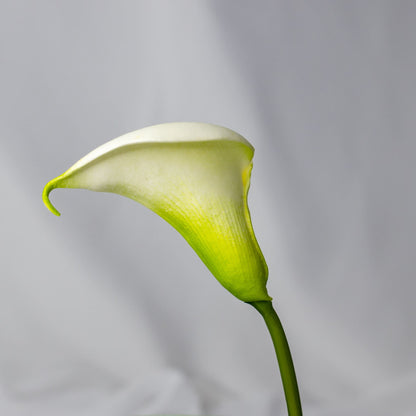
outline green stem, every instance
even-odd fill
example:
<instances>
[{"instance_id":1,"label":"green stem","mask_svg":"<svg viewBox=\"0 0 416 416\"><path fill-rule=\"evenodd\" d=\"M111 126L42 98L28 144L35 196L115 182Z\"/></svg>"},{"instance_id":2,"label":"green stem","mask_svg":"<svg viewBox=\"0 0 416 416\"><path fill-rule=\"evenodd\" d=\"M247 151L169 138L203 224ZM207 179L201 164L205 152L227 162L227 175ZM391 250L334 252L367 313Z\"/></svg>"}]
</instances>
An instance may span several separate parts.
<instances>
[{"instance_id":1,"label":"green stem","mask_svg":"<svg viewBox=\"0 0 416 416\"><path fill-rule=\"evenodd\" d=\"M276 312L274 309L271 301L259 301L250 303L263 317L271 336L274 346L280 370L286 401L289 416L302 416L302 411L301 404L295 371L288 343L282 325Z\"/></svg>"}]
</instances>

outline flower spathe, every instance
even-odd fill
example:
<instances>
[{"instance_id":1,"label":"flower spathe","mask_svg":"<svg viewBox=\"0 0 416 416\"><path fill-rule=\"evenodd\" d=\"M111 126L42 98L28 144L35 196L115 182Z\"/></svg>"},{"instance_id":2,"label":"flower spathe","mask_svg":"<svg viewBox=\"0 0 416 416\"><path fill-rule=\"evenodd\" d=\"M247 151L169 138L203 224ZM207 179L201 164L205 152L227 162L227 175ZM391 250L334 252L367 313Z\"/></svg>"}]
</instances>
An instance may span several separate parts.
<instances>
[{"instance_id":1,"label":"flower spathe","mask_svg":"<svg viewBox=\"0 0 416 416\"><path fill-rule=\"evenodd\" d=\"M156 125L132 132L110 141L89 153L61 175L51 181L44 188L43 199L47 207L56 215L60 215L49 200L49 192L56 188L79 188L102 192L111 192L128 197L148 207L172 225L187 241L221 284L239 299L246 302L270 300L266 287L268 273L267 266L255 237L247 204L247 200L254 150L248 141L232 130L211 124L185 122Z\"/></svg>"}]
</instances>

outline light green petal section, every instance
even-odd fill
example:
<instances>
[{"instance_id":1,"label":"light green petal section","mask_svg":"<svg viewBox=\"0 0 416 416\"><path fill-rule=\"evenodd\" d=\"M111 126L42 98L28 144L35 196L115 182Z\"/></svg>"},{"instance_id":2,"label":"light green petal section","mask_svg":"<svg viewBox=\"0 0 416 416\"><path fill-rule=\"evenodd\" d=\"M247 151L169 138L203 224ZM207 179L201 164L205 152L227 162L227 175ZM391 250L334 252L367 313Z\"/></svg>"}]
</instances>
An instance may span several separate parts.
<instances>
[{"instance_id":1,"label":"light green petal section","mask_svg":"<svg viewBox=\"0 0 416 416\"><path fill-rule=\"evenodd\" d=\"M182 234L220 283L238 298L246 302L270 300L266 288L268 270L254 234L247 205L247 199L254 149L243 137L228 129L218 126L202 123L168 123L150 127L127 134L102 145L84 157L63 174L49 182L44 189L43 199L47 207L55 214L60 215L49 201L49 192L55 188L81 188L95 191L116 193L130 198L146 206L161 216Z\"/></svg>"}]
</instances>

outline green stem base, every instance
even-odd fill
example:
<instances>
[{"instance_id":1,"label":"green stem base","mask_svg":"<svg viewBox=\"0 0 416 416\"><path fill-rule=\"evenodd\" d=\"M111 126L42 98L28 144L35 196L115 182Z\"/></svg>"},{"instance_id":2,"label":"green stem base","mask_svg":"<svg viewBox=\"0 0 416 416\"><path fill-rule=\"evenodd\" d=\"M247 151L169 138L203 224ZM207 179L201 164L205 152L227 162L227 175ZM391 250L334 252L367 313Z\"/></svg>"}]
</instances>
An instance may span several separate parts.
<instances>
[{"instance_id":1,"label":"green stem base","mask_svg":"<svg viewBox=\"0 0 416 416\"><path fill-rule=\"evenodd\" d=\"M285 395L288 412L288 416L302 416L302 410L297 381L294 367L287 339L278 315L274 309L271 301L258 301L249 303L263 316L273 342L280 370L281 377Z\"/></svg>"}]
</instances>

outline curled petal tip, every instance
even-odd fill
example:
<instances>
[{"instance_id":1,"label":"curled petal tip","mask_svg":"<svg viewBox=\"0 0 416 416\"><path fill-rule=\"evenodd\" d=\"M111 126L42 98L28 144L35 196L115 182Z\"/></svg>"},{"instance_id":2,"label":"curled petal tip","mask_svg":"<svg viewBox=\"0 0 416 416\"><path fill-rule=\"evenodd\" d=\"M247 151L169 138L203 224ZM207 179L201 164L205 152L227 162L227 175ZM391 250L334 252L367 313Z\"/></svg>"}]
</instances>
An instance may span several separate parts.
<instances>
[{"instance_id":1,"label":"curled petal tip","mask_svg":"<svg viewBox=\"0 0 416 416\"><path fill-rule=\"evenodd\" d=\"M49 198L49 195L52 190L56 188L56 184L57 178L56 178L47 183L47 184L44 188L42 196L43 201L45 205L51 212L57 216L61 215L59 211L53 206Z\"/></svg>"}]
</instances>

